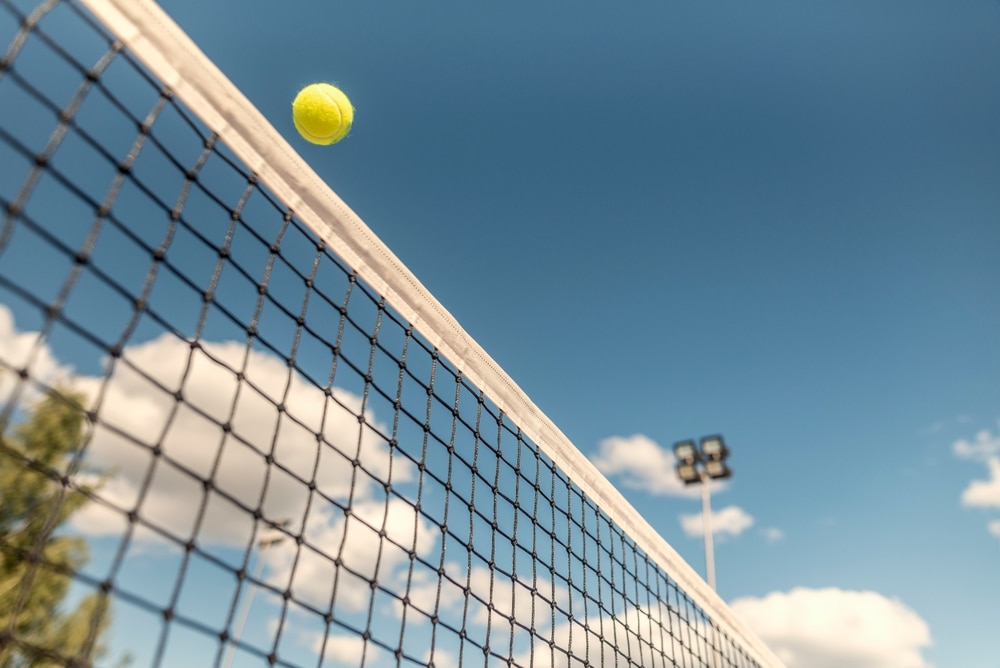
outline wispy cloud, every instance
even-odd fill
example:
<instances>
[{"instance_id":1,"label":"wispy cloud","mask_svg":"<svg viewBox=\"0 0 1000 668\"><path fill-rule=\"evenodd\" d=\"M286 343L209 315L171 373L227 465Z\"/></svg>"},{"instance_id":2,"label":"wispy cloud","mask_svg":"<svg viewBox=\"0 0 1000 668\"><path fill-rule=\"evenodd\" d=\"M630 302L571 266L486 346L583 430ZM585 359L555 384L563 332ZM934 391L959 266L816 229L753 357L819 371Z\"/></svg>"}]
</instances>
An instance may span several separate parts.
<instances>
[{"instance_id":1,"label":"wispy cloud","mask_svg":"<svg viewBox=\"0 0 1000 668\"><path fill-rule=\"evenodd\" d=\"M973 423L973 418L968 415L958 415L953 418L937 420L918 429L917 433L922 436L928 436L940 433L950 428L954 428L957 425L965 425Z\"/></svg>"},{"instance_id":2,"label":"wispy cloud","mask_svg":"<svg viewBox=\"0 0 1000 668\"><path fill-rule=\"evenodd\" d=\"M952 445L953 453L958 457L964 459L970 459L978 461L985 461L992 457L1000 454L1000 433L996 437L987 430L982 430L976 434L975 438L971 441L965 440L958 440Z\"/></svg>"},{"instance_id":3,"label":"wispy cloud","mask_svg":"<svg viewBox=\"0 0 1000 668\"><path fill-rule=\"evenodd\" d=\"M742 509L736 506L730 506L712 513L712 535L729 536L737 536L754 524L754 518ZM703 513L687 515L680 515L680 524L685 534L692 537L704 535Z\"/></svg>"},{"instance_id":4,"label":"wispy cloud","mask_svg":"<svg viewBox=\"0 0 1000 668\"><path fill-rule=\"evenodd\" d=\"M741 598L732 602L731 607L790 668L840 668L844 666L863 666L867 668L930 668L921 651L932 644L929 626L919 615L901 602L872 591L851 591L834 588L820 589L796 588L789 592L773 592L762 598Z\"/></svg>"},{"instance_id":5,"label":"wispy cloud","mask_svg":"<svg viewBox=\"0 0 1000 668\"><path fill-rule=\"evenodd\" d=\"M988 531L993 535L1000 538L1000 519L989 523L987 527Z\"/></svg>"},{"instance_id":6,"label":"wispy cloud","mask_svg":"<svg viewBox=\"0 0 1000 668\"><path fill-rule=\"evenodd\" d=\"M770 528L761 529L761 533L769 543L774 543L780 541L785 537L785 533L780 529L772 527Z\"/></svg>"}]
</instances>

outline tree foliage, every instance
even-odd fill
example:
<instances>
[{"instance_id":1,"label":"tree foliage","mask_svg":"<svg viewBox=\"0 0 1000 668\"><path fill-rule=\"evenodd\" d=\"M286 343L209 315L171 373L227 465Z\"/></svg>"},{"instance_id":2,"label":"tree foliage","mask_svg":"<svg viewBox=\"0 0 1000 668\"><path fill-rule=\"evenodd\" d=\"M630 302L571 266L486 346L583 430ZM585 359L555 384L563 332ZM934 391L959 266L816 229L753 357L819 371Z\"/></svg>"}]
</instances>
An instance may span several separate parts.
<instances>
[{"instance_id":1,"label":"tree foliage","mask_svg":"<svg viewBox=\"0 0 1000 668\"><path fill-rule=\"evenodd\" d=\"M101 591L88 595L67 610L67 600L73 581L73 576L88 560L88 546L82 537L61 534L59 529L90 500L85 493L68 485L67 466L84 441L86 427L81 395L56 389L30 409L25 419L11 429L0 424L0 668L45 668L69 665L90 666L107 652L101 639L110 622L107 597Z\"/></svg>"}]
</instances>

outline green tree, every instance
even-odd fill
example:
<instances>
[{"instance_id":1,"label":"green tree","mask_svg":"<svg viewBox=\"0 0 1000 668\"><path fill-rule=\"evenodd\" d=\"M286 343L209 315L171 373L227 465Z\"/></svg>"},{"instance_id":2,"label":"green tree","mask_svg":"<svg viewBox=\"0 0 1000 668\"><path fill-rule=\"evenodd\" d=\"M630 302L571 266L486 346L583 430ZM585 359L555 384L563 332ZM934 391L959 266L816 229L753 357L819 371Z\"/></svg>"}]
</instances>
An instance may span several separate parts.
<instances>
[{"instance_id":1,"label":"green tree","mask_svg":"<svg viewBox=\"0 0 1000 668\"><path fill-rule=\"evenodd\" d=\"M63 483L69 462L82 445L85 435L85 415L82 406L83 396L64 390L53 391L28 410L27 417L11 429L0 423L0 668L47 668L57 666L91 666L107 653L102 638L110 622L107 595L96 591L67 611L64 601L73 583L73 576L88 560L88 546L82 537L61 535L58 529L90 500L84 493Z\"/></svg>"}]
</instances>

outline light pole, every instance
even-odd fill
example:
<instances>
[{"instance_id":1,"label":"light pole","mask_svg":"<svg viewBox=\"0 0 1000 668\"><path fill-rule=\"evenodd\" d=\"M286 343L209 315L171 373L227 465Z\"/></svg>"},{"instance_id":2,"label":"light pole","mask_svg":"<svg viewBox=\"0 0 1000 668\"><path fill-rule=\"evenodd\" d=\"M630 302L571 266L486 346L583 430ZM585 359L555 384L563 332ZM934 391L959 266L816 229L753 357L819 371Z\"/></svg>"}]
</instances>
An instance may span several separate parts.
<instances>
[{"instance_id":1,"label":"light pole","mask_svg":"<svg viewBox=\"0 0 1000 668\"><path fill-rule=\"evenodd\" d=\"M693 440L680 441L674 445L674 451L678 461L676 468L678 475L685 485L702 483L703 527L705 546L707 579L711 589L716 590L714 555L714 544L711 519L710 486L711 479L723 479L732 476L732 471L724 461L730 452L721 435L702 437L700 452Z\"/></svg>"},{"instance_id":2,"label":"light pole","mask_svg":"<svg viewBox=\"0 0 1000 668\"><path fill-rule=\"evenodd\" d=\"M289 526L290 520L286 520L277 525L272 525L269 529L262 533L255 545L259 548L257 556L254 573L248 584L248 594L241 606L240 614L232 638L231 643L227 649L226 658L223 663L226 668L230 668L234 658L238 642L241 636L249 615L250 609L257 590L255 583L260 581L264 567L263 554L266 549L283 541L286 536L278 529Z\"/></svg>"}]
</instances>

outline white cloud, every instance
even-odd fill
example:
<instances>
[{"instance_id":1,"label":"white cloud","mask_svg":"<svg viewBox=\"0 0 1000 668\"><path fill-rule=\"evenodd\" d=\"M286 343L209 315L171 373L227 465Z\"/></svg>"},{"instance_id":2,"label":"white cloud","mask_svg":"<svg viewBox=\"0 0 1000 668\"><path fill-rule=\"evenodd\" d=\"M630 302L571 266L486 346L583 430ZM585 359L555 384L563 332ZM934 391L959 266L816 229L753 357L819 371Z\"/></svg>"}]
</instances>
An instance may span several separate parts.
<instances>
[{"instance_id":1,"label":"white cloud","mask_svg":"<svg viewBox=\"0 0 1000 668\"><path fill-rule=\"evenodd\" d=\"M326 662L332 662L336 665L357 665L358 659L365 651L365 639L360 636L314 634L311 638L312 649L318 654L322 652Z\"/></svg>"},{"instance_id":2,"label":"white cloud","mask_svg":"<svg viewBox=\"0 0 1000 668\"><path fill-rule=\"evenodd\" d=\"M442 668L458 665L454 652L461 648L450 635L435 634L429 617L436 616L438 623L464 629L469 641L484 646L488 644L494 652L503 653L513 646L515 652L531 646L533 636L525 627L533 627L538 634L546 634L557 608L570 609L568 590L540 577L522 574L514 580L483 565L473 566L471 570L459 562L446 562L444 575L439 575L435 569L421 568L417 562L412 569L398 569L391 587L401 595L405 591L409 607L405 615L407 629L403 649L409 657L420 657ZM342 575L337 585L337 612L366 610L370 589L365 582L354 583ZM389 643L397 642L404 608L400 599L378 610L382 615L381 623L373 631L373 639ZM316 564L306 564L307 572L300 575L303 564L301 557L294 574L303 584L329 595L332 585L333 569L324 565L322 569L315 568ZM317 650L322 640L322 633L304 634L304 643ZM295 552L291 545L281 560L287 565ZM369 556L369 570L375 562L375 554ZM328 602L310 601L325 608ZM289 569L283 567L285 579Z\"/></svg>"},{"instance_id":3,"label":"white cloud","mask_svg":"<svg viewBox=\"0 0 1000 668\"><path fill-rule=\"evenodd\" d=\"M761 533L768 542L772 543L780 541L785 537L785 533L780 529L771 527L771 528L761 529Z\"/></svg>"},{"instance_id":4,"label":"white cloud","mask_svg":"<svg viewBox=\"0 0 1000 668\"><path fill-rule=\"evenodd\" d=\"M604 614L557 623L550 631L539 634L544 639L534 638L531 647L514 657L515 665L537 668L576 668L583 665L586 656L586 665L603 666L624 665L626 656L632 666L662 665L665 656L670 665L715 665L697 636L704 636L706 629L704 623L684 621L673 609L648 607L629 607L616 615ZM699 650L693 651L689 643L696 643ZM681 632L688 625L693 633ZM660 629L671 629L670 634Z\"/></svg>"},{"instance_id":5,"label":"white cloud","mask_svg":"<svg viewBox=\"0 0 1000 668\"><path fill-rule=\"evenodd\" d=\"M533 626L539 632L546 631L557 607L569 609L569 590L536 575L521 573L516 580L481 565L473 566L471 570L456 561L446 564L446 578L431 570L415 570L409 577L407 596L411 605L419 609L425 617L435 613L443 623L466 628L469 638L482 644L487 642L496 649L509 646L513 637L514 644L524 644L527 634L523 627ZM410 625L423 618L411 612L406 616ZM397 601L392 607L396 616L401 618L402 604ZM465 596L464 587L469 589L469 597ZM425 641L430 642L429 634Z\"/></svg>"},{"instance_id":6,"label":"white cloud","mask_svg":"<svg viewBox=\"0 0 1000 668\"><path fill-rule=\"evenodd\" d=\"M394 499L387 502L374 501L353 503L348 517L328 506L312 513L303 534L304 544L300 549L293 541L285 541L265 551L263 557L268 567L267 580L281 590L288 585L296 599L326 610L333 600L339 611L357 611L367 608L372 592L370 582L377 581L387 585L399 576L399 567L409 563L408 550L425 555L437 545L438 535L436 528L422 520L418 512L406 501ZM340 558L343 568L338 568L333 560Z\"/></svg>"},{"instance_id":7,"label":"white cloud","mask_svg":"<svg viewBox=\"0 0 1000 668\"><path fill-rule=\"evenodd\" d=\"M754 524L754 518L737 506L730 506L711 513L712 535L726 535L737 536ZM704 535L703 513L688 515L680 515L680 523L685 534L692 537Z\"/></svg>"},{"instance_id":8,"label":"white cloud","mask_svg":"<svg viewBox=\"0 0 1000 668\"><path fill-rule=\"evenodd\" d=\"M411 606L415 607L423 614L428 616L433 614L436 608L447 609L464 599L463 584L455 584L452 580L463 583L463 579L455 574L464 572L465 567L455 562L449 562L445 564L444 569L448 577L439 576L437 572L417 562L413 566L412 572L409 576L407 595ZM402 609L402 604L396 600L393 607L396 615L401 617Z\"/></svg>"},{"instance_id":9,"label":"white cloud","mask_svg":"<svg viewBox=\"0 0 1000 668\"><path fill-rule=\"evenodd\" d=\"M201 480L211 479L214 486L248 508L261 507L264 517L276 521L291 518L290 532L301 531L310 495L307 483L315 477L316 489L329 498L346 499L365 500L375 488L373 480L361 473L354 482L354 458L377 479L399 483L413 478L413 468L391 460L387 444L373 429L360 424L361 398L345 391L335 389L332 397L302 379L276 358L234 342L204 343L194 352L184 341L167 335L125 350L124 357L143 373L119 361L108 379L81 377L73 385L91 398L92 405L101 397L100 420L89 447L87 465L116 473L99 495L126 511L136 509L140 517L184 538L192 536L204 502L206 506L197 533L198 541L243 546L250 541L254 523L251 514L217 493L206 492ZM74 516L74 527L91 535L121 532L122 512L92 503ZM383 430L369 411L364 411L366 422ZM150 448L158 444L164 457L156 457ZM276 466L268 464L265 457L272 452ZM181 392L185 401L177 403L173 393ZM244 369L240 380L230 369ZM228 423L232 427L228 434L218 425ZM316 434L321 433L327 442L318 444Z\"/></svg>"},{"instance_id":10,"label":"white cloud","mask_svg":"<svg viewBox=\"0 0 1000 668\"><path fill-rule=\"evenodd\" d=\"M52 386L70 378L72 374L72 367L60 364L45 344L39 345L39 332L19 332L16 328L12 314L8 307L0 304L0 373L0 405L5 404L10 398L20 379L10 369L20 370L27 366L31 378ZM40 398L39 388L29 383L25 385L19 398L21 402L30 403Z\"/></svg>"},{"instance_id":11,"label":"white cloud","mask_svg":"<svg viewBox=\"0 0 1000 668\"><path fill-rule=\"evenodd\" d=\"M323 666L333 668L347 668L359 666L362 662L366 666L384 666L397 665L392 653L372 642L366 642L362 636L335 635L327 635L320 633L302 634L303 644L310 646L314 652L323 654Z\"/></svg>"},{"instance_id":12,"label":"white cloud","mask_svg":"<svg viewBox=\"0 0 1000 668\"><path fill-rule=\"evenodd\" d=\"M992 457L987 463L990 474L990 479L986 481L978 480L973 481L962 493L962 505L969 507L995 507L1000 508L1000 457Z\"/></svg>"},{"instance_id":13,"label":"white cloud","mask_svg":"<svg viewBox=\"0 0 1000 668\"><path fill-rule=\"evenodd\" d=\"M774 592L762 598L740 598L731 603L732 610L791 668L840 668L845 665L854 668L929 668L930 664L922 656L922 650L932 644L929 626L918 614L902 603L871 591L848 591L834 588L818 589L796 588L789 592Z\"/></svg>"},{"instance_id":14,"label":"white cloud","mask_svg":"<svg viewBox=\"0 0 1000 668\"><path fill-rule=\"evenodd\" d=\"M700 496L699 486L685 486L680 480L675 470L676 459L672 451L662 447L646 436L638 434L628 437L610 437L600 442L598 452L590 457L594 465L607 476L623 476L622 484L626 487L643 491L656 495L667 495L694 498ZM722 490L724 483L714 482L713 490Z\"/></svg>"},{"instance_id":15,"label":"white cloud","mask_svg":"<svg viewBox=\"0 0 1000 668\"><path fill-rule=\"evenodd\" d=\"M473 604L470 600L471 617L474 621L484 626L488 624L495 628L509 628L514 620L519 620L523 623L534 618L539 627L544 628L551 617L552 605L532 593L532 580L515 581L497 572L492 571L485 567L477 566L472 569L469 579L470 590L481 600L490 603L491 609L477 601ZM552 598L552 588L549 582L539 578L534 585L540 593L548 598ZM561 602L565 608L568 593L562 588L556 587L556 601Z\"/></svg>"},{"instance_id":16,"label":"white cloud","mask_svg":"<svg viewBox=\"0 0 1000 668\"><path fill-rule=\"evenodd\" d=\"M424 659L429 668L451 668L459 665L457 656L449 652L435 648L435 650L428 652Z\"/></svg>"},{"instance_id":17,"label":"white cloud","mask_svg":"<svg viewBox=\"0 0 1000 668\"><path fill-rule=\"evenodd\" d=\"M963 507L1000 508L1000 435L995 436L987 430L979 431L972 441L960 440L953 443L953 453L960 458L984 462L988 472L988 480L973 480L963 491L961 499ZM1000 522L992 522L986 527L993 535L1000 535Z\"/></svg>"},{"instance_id":18,"label":"white cloud","mask_svg":"<svg viewBox=\"0 0 1000 668\"><path fill-rule=\"evenodd\" d=\"M371 594L370 581L397 582L411 551L423 555L439 548L440 532L402 498L386 499L382 481L398 486L414 478L414 466L392 456L380 433L388 431L354 394L335 388L329 396L290 370L281 360L237 342L201 342L197 348L168 334L126 349L107 377L70 376L70 368L60 365L45 345L37 345L37 335L16 333L9 311L0 305L0 355L6 364L22 367L33 353L32 376L49 381L64 375L100 416L88 444L84 470L74 476L80 485L98 481L94 471L113 472L95 494L106 503L87 504L70 519L73 528L88 536L119 535L128 529L127 511L185 540L195 536L199 543L243 548L260 535L251 511L258 508L268 521L290 520L286 530L304 539L301 547L288 539L262 552L267 580L279 588L289 587L296 598L324 608L330 602L336 577L338 607L352 611L364 609ZM156 546L158 534L139 523L132 538L140 545ZM350 506L348 516L323 496ZM340 559L344 568L335 568L334 559Z\"/></svg>"},{"instance_id":19,"label":"white cloud","mask_svg":"<svg viewBox=\"0 0 1000 668\"><path fill-rule=\"evenodd\" d=\"M965 459L971 459L983 461L1000 454L1000 435L994 436L987 430L983 430L977 433L973 441L961 440L954 442L952 448L954 454L958 457Z\"/></svg>"}]
</instances>

